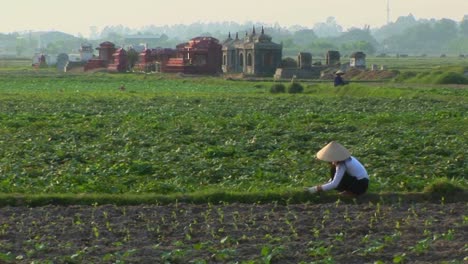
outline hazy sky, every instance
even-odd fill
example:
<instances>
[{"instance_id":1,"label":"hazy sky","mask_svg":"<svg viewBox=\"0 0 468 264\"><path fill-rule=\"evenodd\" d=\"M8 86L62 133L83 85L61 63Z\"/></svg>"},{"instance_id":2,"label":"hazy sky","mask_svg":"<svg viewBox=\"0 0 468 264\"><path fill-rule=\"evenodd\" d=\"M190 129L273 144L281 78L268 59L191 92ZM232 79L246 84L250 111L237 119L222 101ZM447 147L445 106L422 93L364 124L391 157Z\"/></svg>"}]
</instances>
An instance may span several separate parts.
<instances>
[{"instance_id":1,"label":"hazy sky","mask_svg":"<svg viewBox=\"0 0 468 264\"><path fill-rule=\"evenodd\" d=\"M240 23L248 21L270 24L278 23L282 26L300 25L311 28L317 23L326 21L327 17L333 16L339 24L345 28L365 26L379 27L385 24L387 20L387 0L250 0L143 0L125 1L91 0L2 0L0 12L0 32L7 33L15 31L36 30L60 30L75 35L79 33L88 36L90 26L97 26L100 31L104 26L121 24L133 28L139 28L146 25L158 25L189 24L193 22L206 22L229 21ZM448 18L457 21L461 21L464 15L468 13L468 0L390 0L390 22L401 16L406 16L411 13L418 19L423 18Z\"/></svg>"}]
</instances>

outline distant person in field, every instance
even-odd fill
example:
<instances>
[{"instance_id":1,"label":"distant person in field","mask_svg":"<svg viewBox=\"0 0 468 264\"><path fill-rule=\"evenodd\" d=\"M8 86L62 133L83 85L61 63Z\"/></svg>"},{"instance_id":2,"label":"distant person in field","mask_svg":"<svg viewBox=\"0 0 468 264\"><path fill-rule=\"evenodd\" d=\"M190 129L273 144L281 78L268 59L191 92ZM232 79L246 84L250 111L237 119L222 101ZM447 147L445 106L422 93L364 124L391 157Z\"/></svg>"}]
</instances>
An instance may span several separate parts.
<instances>
[{"instance_id":1,"label":"distant person in field","mask_svg":"<svg viewBox=\"0 0 468 264\"><path fill-rule=\"evenodd\" d=\"M331 177L330 181L324 184L306 188L307 192L314 193L336 189L341 195L352 198L363 194L367 191L369 183L369 176L364 166L354 157L350 153L347 149L340 144L334 141L332 141L320 150L317 154L317 159L330 162L331 170Z\"/></svg>"},{"instance_id":2,"label":"distant person in field","mask_svg":"<svg viewBox=\"0 0 468 264\"><path fill-rule=\"evenodd\" d=\"M334 84L335 88L336 86L340 86L348 84L348 82L344 81L343 77L341 76L345 73L343 71L339 70L335 73Z\"/></svg>"}]
</instances>

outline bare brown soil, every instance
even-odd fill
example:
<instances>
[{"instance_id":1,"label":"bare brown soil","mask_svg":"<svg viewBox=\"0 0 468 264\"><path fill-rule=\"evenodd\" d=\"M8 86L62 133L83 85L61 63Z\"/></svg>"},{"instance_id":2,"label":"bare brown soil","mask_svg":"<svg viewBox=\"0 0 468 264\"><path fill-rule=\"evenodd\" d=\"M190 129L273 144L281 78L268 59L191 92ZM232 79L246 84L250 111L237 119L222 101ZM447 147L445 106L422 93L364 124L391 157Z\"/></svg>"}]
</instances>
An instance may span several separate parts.
<instances>
[{"instance_id":1,"label":"bare brown soil","mask_svg":"<svg viewBox=\"0 0 468 264\"><path fill-rule=\"evenodd\" d=\"M467 204L463 202L443 204L439 203L351 203L335 202L337 203L280 205L276 204L253 204L197 205L185 204L130 206L116 206L112 205L86 206L0 207L0 263L53 263L117 263L307 263L315 261L323 263L372 263L379 260L392 263L439 263L445 261L456 261L460 263L467 260L468 252Z\"/></svg>"},{"instance_id":2,"label":"bare brown soil","mask_svg":"<svg viewBox=\"0 0 468 264\"><path fill-rule=\"evenodd\" d=\"M393 71L387 70L362 70L354 68L350 68L352 69L347 70L343 77L345 80L362 81L371 81L386 80L391 79L397 76L397 73ZM335 76L335 75L334 71L330 71L322 76L321 79L330 80L332 80Z\"/></svg>"},{"instance_id":3,"label":"bare brown soil","mask_svg":"<svg viewBox=\"0 0 468 264\"><path fill-rule=\"evenodd\" d=\"M398 74L392 71L384 70L378 70L372 71L368 70L364 71L353 69L348 72L345 74L349 75L344 77L347 78L355 80L363 80L361 81L370 80L382 80L391 79L395 77Z\"/></svg>"}]
</instances>

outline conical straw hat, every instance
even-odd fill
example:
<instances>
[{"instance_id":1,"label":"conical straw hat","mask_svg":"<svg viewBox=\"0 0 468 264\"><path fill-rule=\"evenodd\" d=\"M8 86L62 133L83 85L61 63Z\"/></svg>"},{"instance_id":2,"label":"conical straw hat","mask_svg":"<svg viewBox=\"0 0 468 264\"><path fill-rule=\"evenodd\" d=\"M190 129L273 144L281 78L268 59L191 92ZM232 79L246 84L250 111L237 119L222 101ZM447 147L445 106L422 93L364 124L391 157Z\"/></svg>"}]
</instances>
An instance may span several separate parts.
<instances>
[{"instance_id":1,"label":"conical straw hat","mask_svg":"<svg viewBox=\"0 0 468 264\"><path fill-rule=\"evenodd\" d=\"M340 144L334 141L332 141L318 152L317 153L317 158L321 160L330 162L335 161L341 161L345 160L351 156L350 152L344 147Z\"/></svg>"}]
</instances>

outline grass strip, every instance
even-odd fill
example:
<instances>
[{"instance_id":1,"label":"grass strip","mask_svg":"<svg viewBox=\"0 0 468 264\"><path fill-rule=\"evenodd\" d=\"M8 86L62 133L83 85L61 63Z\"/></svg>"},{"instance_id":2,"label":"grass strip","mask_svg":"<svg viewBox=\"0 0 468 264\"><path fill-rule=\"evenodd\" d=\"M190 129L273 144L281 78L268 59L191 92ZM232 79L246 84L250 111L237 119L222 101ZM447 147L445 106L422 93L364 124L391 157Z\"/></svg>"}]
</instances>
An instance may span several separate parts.
<instances>
[{"instance_id":1,"label":"grass strip","mask_svg":"<svg viewBox=\"0 0 468 264\"><path fill-rule=\"evenodd\" d=\"M157 194L12 194L0 193L0 207L7 206L26 206L33 207L51 205L59 205L63 206L72 205L95 205L112 204L120 206L137 205L163 205L177 203L187 203L198 204L211 203L215 204L226 203L245 203L249 204L274 203L285 204L314 203L318 204L335 202L339 200L352 203L364 203L375 202L396 203L433 202L437 203L444 202L448 203L468 201L468 191L464 189L457 189L449 193L436 191L428 192L383 193L368 193L355 199L343 197L336 193L309 194L301 190L294 190L282 192L251 192L247 193L233 192L209 192L197 193L161 195Z\"/></svg>"}]
</instances>

